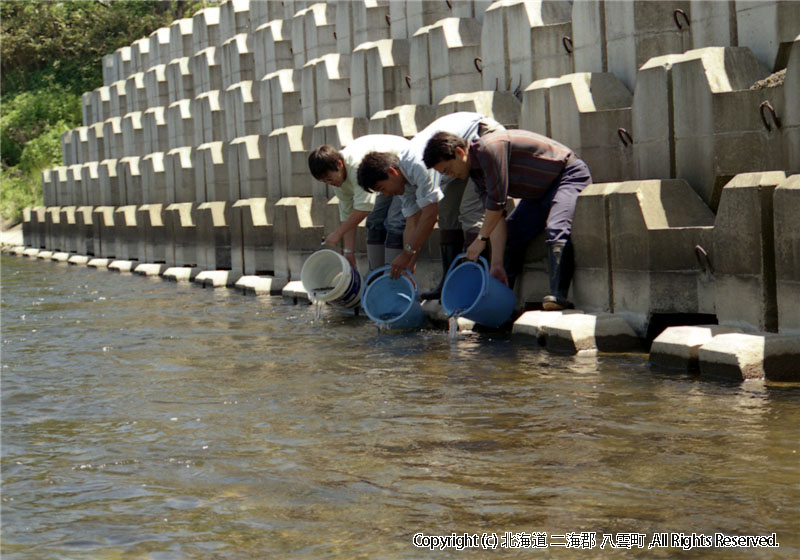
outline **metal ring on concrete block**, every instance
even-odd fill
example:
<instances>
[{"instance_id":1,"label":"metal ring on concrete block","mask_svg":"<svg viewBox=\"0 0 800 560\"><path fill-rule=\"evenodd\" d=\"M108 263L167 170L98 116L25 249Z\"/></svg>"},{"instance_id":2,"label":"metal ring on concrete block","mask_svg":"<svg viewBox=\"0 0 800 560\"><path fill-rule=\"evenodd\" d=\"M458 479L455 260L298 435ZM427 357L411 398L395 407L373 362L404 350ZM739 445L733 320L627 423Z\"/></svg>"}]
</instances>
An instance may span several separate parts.
<instances>
[{"instance_id":1,"label":"metal ring on concrete block","mask_svg":"<svg viewBox=\"0 0 800 560\"><path fill-rule=\"evenodd\" d=\"M483 70L483 68L477 63L481 62L482 63L483 61L481 57L475 57L473 61L475 67L478 72L482 74Z\"/></svg>"},{"instance_id":2,"label":"metal ring on concrete block","mask_svg":"<svg viewBox=\"0 0 800 560\"><path fill-rule=\"evenodd\" d=\"M626 147L633 144L633 140L631 134L624 128L618 128L617 132L620 139L624 146Z\"/></svg>"},{"instance_id":3,"label":"metal ring on concrete block","mask_svg":"<svg viewBox=\"0 0 800 560\"><path fill-rule=\"evenodd\" d=\"M759 107L760 116L763 123L767 131L772 131L771 127L765 116L764 109L768 109L777 128L781 128L782 124L773 107L768 101L763 101Z\"/></svg>"},{"instance_id":4,"label":"metal ring on concrete block","mask_svg":"<svg viewBox=\"0 0 800 560\"><path fill-rule=\"evenodd\" d=\"M573 52L573 43L572 38L566 35L562 37L562 44L564 48L568 54L572 54Z\"/></svg>"},{"instance_id":5,"label":"metal ring on concrete block","mask_svg":"<svg viewBox=\"0 0 800 560\"><path fill-rule=\"evenodd\" d=\"M691 24L688 16L684 10L680 9L675 9L673 12L673 18L677 27L682 30L683 28L678 18L678 15L682 15L688 28Z\"/></svg>"}]
</instances>

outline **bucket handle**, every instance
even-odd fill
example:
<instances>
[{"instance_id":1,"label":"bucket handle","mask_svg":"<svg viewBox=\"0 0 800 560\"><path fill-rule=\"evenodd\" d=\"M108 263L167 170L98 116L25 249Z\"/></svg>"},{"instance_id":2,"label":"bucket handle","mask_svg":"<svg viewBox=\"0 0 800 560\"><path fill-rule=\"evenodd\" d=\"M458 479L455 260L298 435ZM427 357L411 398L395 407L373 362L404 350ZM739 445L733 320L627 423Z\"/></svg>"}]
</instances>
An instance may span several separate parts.
<instances>
[{"instance_id":1,"label":"bucket handle","mask_svg":"<svg viewBox=\"0 0 800 560\"><path fill-rule=\"evenodd\" d=\"M466 257L466 253L461 253L456 256L453 260L445 276L445 280L457 265L460 265L462 260ZM478 262L483 266L484 270L484 274L488 277L490 273L490 268L488 263L484 257L478 255ZM489 283L487 279L483 284L482 296L487 294L489 287Z\"/></svg>"},{"instance_id":2,"label":"bucket handle","mask_svg":"<svg viewBox=\"0 0 800 560\"><path fill-rule=\"evenodd\" d=\"M379 274L383 275L387 270L391 269L391 265L385 265L374 270L368 275L364 283L364 290L372 282L376 279ZM412 285L415 291L418 291L417 285L415 280L412 274L408 269L404 269L403 274L408 278Z\"/></svg>"}]
</instances>

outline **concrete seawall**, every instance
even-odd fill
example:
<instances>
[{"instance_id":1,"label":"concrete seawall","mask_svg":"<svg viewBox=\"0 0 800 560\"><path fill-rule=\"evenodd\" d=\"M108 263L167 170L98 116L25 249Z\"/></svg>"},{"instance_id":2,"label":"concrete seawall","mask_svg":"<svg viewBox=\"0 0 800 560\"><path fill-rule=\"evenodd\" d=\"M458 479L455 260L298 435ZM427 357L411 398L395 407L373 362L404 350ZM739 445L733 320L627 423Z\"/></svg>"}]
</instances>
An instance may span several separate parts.
<instances>
[{"instance_id":1,"label":"concrete seawall","mask_svg":"<svg viewBox=\"0 0 800 560\"><path fill-rule=\"evenodd\" d=\"M459 110L481 111L508 126L544 133L570 146L588 163L596 182L579 197L573 229L577 269L571 295L583 316L522 316L515 330L537 336L554 351L578 352L632 349L669 334L669 343L658 344L656 363L731 376L800 380L800 355L795 342L800 335L800 81L800 2L657 2L466 0L411 2L229 0L159 30L103 58L104 86L83 95L83 125L62 136L63 165L42 173L43 206L24 210L23 239L13 252L89 263L255 293L282 293L293 298L302 263L337 222L335 194L308 174L306 157L322 141L341 147L365 133L387 133L411 137L435 118ZM535 308L548 286L543 238L533 242L517 292L519 311ZM421 251L416 277L423 290L434 285L440 273L437 231ZM760 347L760 371L736 353L746 345ZM366 269L366 234L362 223L357 236L357 261ZM693 326L705 330L677 335L668 328Z\"/></svg>"}]
</instances>

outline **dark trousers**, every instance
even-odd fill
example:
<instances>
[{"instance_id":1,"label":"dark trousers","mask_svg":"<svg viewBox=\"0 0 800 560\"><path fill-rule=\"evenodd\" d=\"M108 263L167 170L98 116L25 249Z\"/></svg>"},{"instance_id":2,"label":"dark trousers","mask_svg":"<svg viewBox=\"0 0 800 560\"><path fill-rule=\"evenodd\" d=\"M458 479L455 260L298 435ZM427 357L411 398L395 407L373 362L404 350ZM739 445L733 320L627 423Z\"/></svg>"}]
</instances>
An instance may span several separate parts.
<instances>
[{"instance_id":1,"label":"dark trousers","mask_svg":"<svg viewBox=\"0 0 800 560\"><path fill-rule=\"evenodd\" d=\"M572 222L578 196L583 189L593 181L587 165L582 160L578 159L566 167L546 194L537 200L521 199L515 208L507 218L506 268L508 273L517 274L522 268L525 250L532 239L544 229L546 233L546 243L567 242L570 238Z\"/></svg>"}]
</instances>

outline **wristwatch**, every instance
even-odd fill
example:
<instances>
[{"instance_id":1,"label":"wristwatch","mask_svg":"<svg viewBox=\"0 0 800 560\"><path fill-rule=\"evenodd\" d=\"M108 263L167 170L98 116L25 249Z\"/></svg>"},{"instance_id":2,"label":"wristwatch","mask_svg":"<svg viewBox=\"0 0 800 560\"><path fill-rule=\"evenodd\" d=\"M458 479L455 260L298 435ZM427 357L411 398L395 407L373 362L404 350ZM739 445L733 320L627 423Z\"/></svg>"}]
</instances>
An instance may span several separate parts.
<instances>
[{"instance_id":1,"label":"wristwatch","mask_svg":"<svg viewBox=\"0 0 800 560\"><path fill-rule=\"evenodd\" d=\"M479 240L484 242L488 242L490 238L488 237L483 236L479 234L478 233L478 238Z\"/></svg>"},{"instance_id":2,"label":"wristwatch","mask_svg":"<svg viewBox=\"0 0 800 560\"><path fill-rule=\"evenodd\" d=\"M411 244L406 244L404 247L404 251L411 253L413 255L417 254L417 251L412 249L412 248Z\"/></svg>"}]
</instances>

